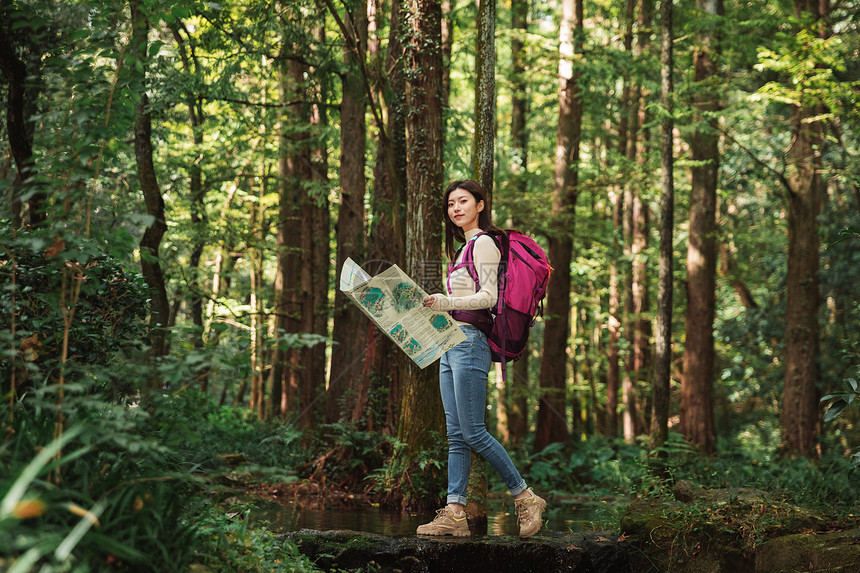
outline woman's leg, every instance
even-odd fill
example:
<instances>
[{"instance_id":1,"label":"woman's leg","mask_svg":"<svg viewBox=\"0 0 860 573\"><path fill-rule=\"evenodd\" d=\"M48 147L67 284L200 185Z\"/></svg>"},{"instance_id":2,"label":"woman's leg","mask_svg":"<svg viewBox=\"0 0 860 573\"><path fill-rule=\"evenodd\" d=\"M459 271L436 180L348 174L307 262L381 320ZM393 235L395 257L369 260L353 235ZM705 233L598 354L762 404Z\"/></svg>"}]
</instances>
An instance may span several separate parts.
<instances>
[{"instance_id":1,"label":"woman's leg","mask_svg":"<svg viewBox=\"0 0 860 573\"><path fill-rule=\"evenodd\" d=\"M468 344L468 339L442 356L440 367L440 389L446 421L447 435L449 445L448 464L448 488L447 503L466 505L466 494L471 461L471 451L464 439L460 426L454 386L453 370L448 356L463 344Z\"/></svg>"},{"instance_id":2,"label":"woman's leg","mask_svg":"<svg viewBox=\"0 0 860 573\"><path fill-rule=\"evenodd\" d=\"M468 461L469 449L473 449L488 461L499 474L513 495L517 495L527 490L527 485L517 470L505 449L487 430L485 422L487 379L491 361L491 353L484 334L473 327L463 327L468 339L447 353L450 376L453 380L453 390L457 421L457 439L462 439L465 446L464 455ZM451 438L451 425L449 421L449 445ZM446 405L446 420L450 409ZM449 476L451 471L449 453ZM464 477L468 482L468 471Z\"/></svg>"}]
</instances>

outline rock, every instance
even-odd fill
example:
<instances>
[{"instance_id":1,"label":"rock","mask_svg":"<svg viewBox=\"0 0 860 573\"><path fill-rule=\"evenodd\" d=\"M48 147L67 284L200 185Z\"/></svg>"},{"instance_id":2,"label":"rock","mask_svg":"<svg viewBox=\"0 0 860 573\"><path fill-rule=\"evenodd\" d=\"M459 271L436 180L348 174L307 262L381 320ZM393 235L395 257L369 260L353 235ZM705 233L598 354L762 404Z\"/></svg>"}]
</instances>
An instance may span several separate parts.
<instances>
[{"instance_id":1,"label":"rock","mask_svg":"<svg viewBox=\"0 0 860 573\"><path fill-rule=\"evenodd\" d=\"M812 571L823 572L860 573L860 530L821 534L800 534L788 535L766 541L757 548L755 554L755 573L788 573Z\"/></svg>"},{"instance_id":2,"label":"rock","mask_svg":"<svg viewBox=\"0 0 860 573\"><path fill-rule=\"evenodd\" d=\"M700 495L703 490L688 480L678 480L675 484L673 490L674 498L678 501L686 503L691 501Z\"/></svg>"},{"instance_id":3,"label":"rock","mask_svg":"<svg viewBox=\"0 0 860 573\"><path fill-rule=\"evenodd\" d=\"M628 544L614 533L571 533L543 532L526 540L511 536L476 536L465 538L441 537L388 537L376 534L352 531L328 531L302 530L282 535L297 544L301 553L312 558L317 565L327 571L376 571L380 573L434 573L481 573L485 571L527 573L603 572L610 573L634 573L628 553Z\"/></svg>"},{"instance_id":4,"label":"rock","mask_svg":"<svg viewBox=\"0 0 860 573\"><path fill-rule=\"evenodd\" d=\"M635 571L663 571L673 573L737 573L741 572L772 573L811 571L860 573L860 538L844 534L815 534L827 525L822 516L810 510L775 501L755 490L728 489L724 490L700 490L690 503L653 499L636 500L629 505L621 521L621 532L638 551L630 553Z\"/></svg>"}]
</instances>

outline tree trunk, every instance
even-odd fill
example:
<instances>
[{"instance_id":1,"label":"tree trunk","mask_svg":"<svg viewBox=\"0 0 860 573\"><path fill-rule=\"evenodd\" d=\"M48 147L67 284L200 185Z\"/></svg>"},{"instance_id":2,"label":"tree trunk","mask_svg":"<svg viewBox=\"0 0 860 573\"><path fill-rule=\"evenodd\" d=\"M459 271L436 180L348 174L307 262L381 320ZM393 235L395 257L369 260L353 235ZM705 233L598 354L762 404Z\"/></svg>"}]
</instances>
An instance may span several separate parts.
<instances>
[{"instance_id":1,"label":"tree trunk","mask_svg":"<svg viewBox=\"0 0 860 573\"><path fill-rule=\"evenodd\" d=\"M25 188L33 183L32 179L35 174L35 167L33 159L33 146L34 130L28 126L30 109L35 107L35 95L30 88L31 76L39 74L40 70L27 65L27 61L18 56L16 48L5 31L0 34L0 70L5 76L8 87L6 102L6 129L11 153L17 170L10 199L10 212L16 225L20 221L22 209L21 197ZM40 191L33 194L28 201L29 223L34 228L46 220L43 202L46 196ZM40 62L39 54L31 54L30 62Z\"/></svg>"},{"instance_id":2,"label":"tree trunk","mask_svg":"<svg viewBox=\"0 0 860 573\"><path fill-rule=\"evenodd\" d=\"M394 262L403 260L404 253L403 220L404 188L406 179L405 120L403 94L405 85L402 65L403 47L400 41L402 31L400 10L396 2L391 5L389 41L386 53L382 54L377 29L378 4L374 1L369 4L368 56L371 62L372 84L378 88L373 94L375 105L384 108L383 117L387 118L387 125L375 125L379 133L374 170L372 226L368 238L368 273L377 274ZM386 417L376 418L377 413L368 408L371 388L386 391L390 400L399 393L400 363L390 357L399 355L400 351L388 337L380 335L379 329L369 321L365 330L364 359L361 375L360 392L354 401L350 419L357 424L363 420L367 431L381 430L390 434L393 430ZM382 137L383 128L388 137Z\"/></svg>"},{"instance_id":3,"label":"tree trunk","mask_svg":"<svg viewBox=\"0 0 860 573\"><path fill-rule=\"evenodd\" d=\"M611 194L613 230L613 254L609 280L609 307L608 326L609 340L607 352L606 400L604 434L611 438L615 438L618 434L618 396L621 378L619 343L621 338L622 323L621 318L622 309L621 288L621 265L619 261L622 248L618 238L622 227L623 193L617 192Z\"/></svg>"},{"instance_id":4,"label":"tree trunk","mask_svg":"<svg viewBox=\"0 0 860 573\"><path fill-rule=\"evenodd\" d=\"M528 32L529 0L513 0L511 6L512 48L511 91L511 138L513 155L510 168L512 176L510 183L517 202L524 201L527 193L528 155L529 132L527 128L528 114L527 82L525 75L525 38ZM506 423L506 431L510 445L516 447L523 443L528 431L527 402L529 381L528 368L530 353L528 347L510 369L511 374L502 391L500 402ZM518 209L512 215L514 228L523 228L528 224Z\"/></svg>"},{"instance_id":5,"label":"tree trunk","mask_svg":"<svg viewBox=\"0 0 860 573\"><path fill-rule=\"evenodd\" d=\"M668 421L670 410L670 392L673 284L674 181L673 136L674 123L673 116L673 43L674 37L673 14L673 0L662 0L661 9L662 43L661 54L661 103L664 115L661 121L661 180L659 270L655 346L656 352L652 391L652 409L649 446L651 450L661 447L665 442L668 435Z\"/></svg>"},{"instance_id":6,"label":"tree trunk","mask_svg":"<svg viewBox=\"0 0 860 573\"><path fill-rule=\"evenodd\" d=\"M336 227L337 243L336 272L339 272L348 257L360 263L365 263L365 159L366 131L365 116L367 105L366 89L359 67L367 48L367 0L361 0L352 4L351 17L346 19L347 32L351 37L344 54L347 69L343 77L343 96L341 106L341 152L340 179L342 192ZM337 343L332 349L331 373L327 397L326 418L328 422L336 422L344 413L352 411L352 404L342 403L347 395L354 395L361 378L361 363L364 347L360 339L367 326L366 320L358 308L339 289L335 289L335 305L333 338Z\"/></svg>"},{"instance_id":7,"label":"tree trunk","mask_svg":"<svg viewBox=\"0 0 860 573\"><path fill-rule=\"evenodd\" d=\"M795 107L792 116L792 143L788 153L789 170L788 233L788 265L786 279L786 313L784 395L781 423L783 448L788 454L815 455L815 439L820 427L817 390L819 333L818 312L820 302L819 283L820 250L818 224L824 190L824 184L821 177L822 163L823 126L821 120L814 120L825 112L824 106L805 103ZM795 13L799 16L811 14L823 21L830 8L828 1L795 0ZM822 23L820 35L825 38L830 33Z\"/></svg>"},{"instance_id":8,"label":"tree trunk","mask_svg":"<svg viewBox=\"0 0 860 573\"><path fill-rule=\"evenodd\" d=\"M454 34L453 32L454 28L451 16L452 12L451 0L442 0L441 8L442 12L441 31L441 46L443 61L442 90L442 110L449 108L450 90L450 65L452 53ZM391 3L396 5L396 2ZM395 12L393 7L392 12Z\"/></svg>"},{"instance_id":9,"label":"tree trunk","mask_svg":"<svg viewBox=\"0 0 860 573\"><path fill-rule=\"evenodd\" d=\"M559 117L555 161L555 178L551 222L552 231L549 242L549 259L556 271L551 274L547 294L546 321L540 379L542 392L537 419L534 451L540 451L550 443L567 441L568 427L566 416L566 352L569 335L570 275L575 209L578 192L578 167L583 109L578 83L581 73L574 65L575 58L582 55L583 15L582 0L563 0L560 30L559 87Z\"/></svg>"},{"instance_id":10,"label":"tree trunk","mask_svg":"<svg viewBox=\"0 0 860 573\"><path fill-rule=\"evenodd\" d=\"M195 327L192 340L193 346L198 349L204 347L203 293L199 278L199 266L205 245L205 233L207 226L207 216L204 202L206 190L203 184L202 170L199 164L202 152L203 136L202 126L204 119L202 102L201 98L192 93L186 95L193 148L197 151L197 155L188 167L190 199L191 201L190 216L192 232L192 249L189 259L188 293L192 323ZM185 42L177 27L172 27L171 31L176 41L184 72L191 78L198 70L193 50L190 57L194 59L195 65L193 71ZM206 393L209 373L207 369L202 372L200 377L202 390Z\"/></svg>"},{"instance_id":11,"label":"tree trunk","mask_svg":"<svg viewBox=\"0 0 860 573\"><path fill-rule=\"evenodd\" d=\"M818 379L817 358L818 352L819 264L820 256L818 230L822 191L820 146L823 138L821 124L810 119L822 113L820 109L800 107L793 115L793 143L789 151L789 160L794 173L790 179L792 190L789 196L788 225L788 266L786 278L786 313L784 403L781 422L783 446L789 452L813 456L816 436L820 425L816 384Z\"/></svg>"},{"instance_id":12,"label":"tree trunk","mask_svg":"<svg viewBox=\"0 0 860 573\"><path fill-rule=\"evenodd\" d=\"M406 272L428 291L437 293L442 284L429 284L434 280L440 283L441 239L440 203L443 186L443 148L441 20L441 5L439 0L415 0L410 7L406 64L410 70L410 80L407 85L407 149ZM404 455L411 460L423 447L436 447L432 439L432 432L443 433L444 419L439 390L437 366L421 370L411 362L404 369L398 439L406 444ZM438 486L444 482L440 473Z\"/></svg>"},{"instance_id":13,"label":"tree trunk","mask_svg":"<svg viewBox=\"0 0 860 573\"><path fill-rule=\"evenodd\" d=\"M494 182L495 111L496 107L495 78L496 57L495 42L496 0L480 0L478 5L477 24L475 103L474 119L476 124L474 133L472 159L474 178L486 192L487 208L491 208ZM487 493L488 488L487 473L487 466L476 452L472 451L472 469L469 481L468 503L466 509L470 516L470 525L477 533L486 533L488 520Z\"/></svg>"},{"instance_id":14,"label":"tree trunk","mask_svg":"<svg viewBox=\"0 0 860 573\"><path fill-rule=\"evenodd\" d=\"M150 321L150 351L153 356L164 356L167 350L167 323L170 312L164 277L159 260L159 249L161 240L166 230L164 203L156 176L153 158L151 135L152 128L146 88L142 87L141 100L135 107L134 146L139 180L148 214L153 217L153 222L147 227L140 241L141 269L150 291L151 300ZM141 86L146 86L146 78L149 24L138 0L132 0L130 4L131 10L132 33L131 46L132 61L136 63ZM152 385L157 386L160 382L153 380Z\"/></svg>"},{"instance_id":15,"label":"tree trunk","mask_svg":"<svg viewBox=\"0 0 860 573\"><path fill-rule=\"evenodd\" d=\"M484 190L489 203L488 208L492 206L494 162L495 118L496 101L495 84L495 75L496 57L494 40L495 36L496 0L481 0L478 7L477 28L475 99L475 130L473 142L473 154L472 158L474 178Z\"/></svg>"},{"instance_id":16,"label":"tree trunk","mask_svg":"<svg viewBox=\"0 0 860 573\"><path fill-rule=\"evenodd\" d=\"M638 406L639 397L636 389L647 384L650 378L651 356L650 340L652 335L651 321L646 317L650 310L648 257L644 254L648 247L648 238L650 234L650 211L643 186L636 186L633 191L631 241L632 263L631 268L632 286L631 290L632 304L632 375L634 387L633 399L636 403L634 431L637 436L645 425L643 419L644 409ZM646 126L650 123L647 100L650 94L647 89L640 86L638 90L638 122L640 144L636 146L636 168L644 173L647 169L650 134ZM641 59L650 49L650 42L654 0L638 0L638 28L636 53Z\"/></svg>"},{"instance_id":17,"label":"tree trunk","mask_svg":"<svg viewBox=\"0 0 860 573\"><path fill-rule=\"evenodd\" d=\"M612 438L618 435L618 394L621 387L621 357L619 348L624 320L622 289L622 282L625 275L621 254L626 249L623 237L625 207L629 209L625 202L624 189L617 188L610 191L610 201L612 205L613 237L613 250L609 281L609 313L608 324L609 342L607 352L607 365L606 386L607 398L605 414L604 434ZM632 82L630 72L625 70L620 105L617 152L620 157L626 157L630 132L631 86ZM632 56L633 50L633 23L635 12L635 0L626 0L623 41L625 51Z\"/></svg>"},{"instance_id":18,"label":"tree trunk","mask_svg":"<svg viewBox=\"0 0 860 573\"><path fill-rule=\"evenodd\" d=\"M328 336L329 295L330 243L330 219L329 202L326 197L329 188L327 147L323 138L319 138L319 143L310 150L312 188L326 195L307 198L311 208L313 249L312 271L312 305L313 321L311 332L323 336ZM326 374L326 344L318 344L308 350L306 358L305 379L302 384L308 389L311 401L302 407L312 408L313 421L325 418L325 402L317 401L318 397L325 396ZM329 124L325 106L313 104L310 113L310 124L315 134L325 129ZM316 79L312 88L314 92L313 101L325 102L328 96L329 88L327 77L311 69L310 77ZM316 24L315 35L320 44L325 44L325 18L321 16L321 21ZM326 13L321 5L320 14Z\"/></svg>"},{"instance_id":19,"label":"tree trunk","mask_svg":"<svg viewBox=\"0 0 860 573\"><path fill-rule=\"evenodd\" d=\"M249 231L254 240L254 246L248 249L247 255L249 259L251 270L250 274L251 338L251 390L252 400L262 400L264 379L263 372L264 353L262 344L263 340L262 334L264 325L262 293L263 283L263 251L265 232L265 213L263 199L266 193L268 178L264 168L264 174L261 181L257 201L250 203L251 214ZM240 395L244 395L244 379L243 384L237 391L235 404L239 406Z\"/></svg>"},{"instance_id":20,"label":"tree trunk","mask_svg":"<svg viewBox=\"0 0 860 573\"><path fill-rule=\"evenodd\" d=\"M717 247L716 200L719 170L719 139L715 119L710 119L706 128L699 128L692 134L690 145L692 159L702 164L691 167L690 217L687 262L687 300L684 369L681 391L680 431L704 452L713 454L715 443L714 412L712 394L714 359L713 325L715 313L715 282ZM698 46L694 53L694 79L699 85L699 91L694 94L694 105L700 123L710 114L720 109L718 92L708 88L717 72L714 56L720 52L715 34L710 28L698 34ZM722 14L722 0L698 0L698 9L712 15Z\"/></svg>"},{"instance_id":21,"label":"tree trunk","mask_svg":"<svg viewBox=\"0 0 860 573\"><path fill-rule=\"evenodd\" d=\"M308 113L301 103L289 106L289 115L282 120L279 156L279 207L277 227L277 269L275 281L274 336L278 341L272 353L270 394L268 400L269 413L265 411L262 396L258 402L258 415L262 419L268 415L283 416L292 408L297 406L295 393L300 384L300 373L301 351L294 349L287 349L281 339L285 334L301 332L306 324L302 324L303 296L303 247L307 247L307 229L301 224L302 214L301 207L303 200L302 182L307 180L306 168L309 163L305 146L306 133L292 129L297 125L307 125L309 121ZM280 64L280 77L279 96L282 102L299 99L306 69L304 64L291 60Z\"/></svg>"}]
</instances>

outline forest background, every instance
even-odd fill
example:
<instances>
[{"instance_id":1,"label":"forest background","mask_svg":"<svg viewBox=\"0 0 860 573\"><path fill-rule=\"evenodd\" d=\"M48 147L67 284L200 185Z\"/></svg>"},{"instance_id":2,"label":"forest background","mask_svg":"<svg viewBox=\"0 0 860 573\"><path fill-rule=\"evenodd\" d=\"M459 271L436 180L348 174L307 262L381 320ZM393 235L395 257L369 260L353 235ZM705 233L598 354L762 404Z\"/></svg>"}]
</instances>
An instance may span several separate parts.
<instances>
[{"instance_id":1,"label":"forest background","mask_svg":"<svg viewBox=\"0 0 860 573\"><path fill-rule=\"evenodd\" d=\"M680 476L707 486L757 485L806 504L856 513L857 381L860 358L859 4L854 1L631 0L339 2L320 0L221 2L4 0L0 6L2 186L2 413L0 541L11 564L122 562L181 569L190 559L246 559L249 549L223 550L244 535L217 505L237 454L247 483L296 482L366 494L386 507L435 508L445 484L444 428L435 366L419 371L335 288L336 274L348 256L374 274L395 262L431 293L443 290L441 193L451 179L474 178L488 190L496 224L523 229L544 245L554 268L543 315L533 327L528 350L506 379L492 373L488 423L520 462L526 479L550 492L599 496L659 495Z\"/></svg>"}]
</instances>

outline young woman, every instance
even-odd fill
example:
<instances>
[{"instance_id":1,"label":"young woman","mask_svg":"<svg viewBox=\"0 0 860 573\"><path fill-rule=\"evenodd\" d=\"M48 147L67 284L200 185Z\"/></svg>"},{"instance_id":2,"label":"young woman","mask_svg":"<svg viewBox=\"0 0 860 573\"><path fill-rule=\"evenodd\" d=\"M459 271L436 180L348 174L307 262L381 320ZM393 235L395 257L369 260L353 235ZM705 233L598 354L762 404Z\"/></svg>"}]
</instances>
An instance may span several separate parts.
<instances>
[{"instance_id":1,"label":"young woman","mask_svg":"<svg viewBox=\"0 0 860 573\"><path fill-rule=\"evenodd\" d=\"M498 235L505 232L493 226L482 188L474 181L465 180L452 182L446 190L443 202L443 212L446 223L446 249L449 260L454 260L453 266L449 267L448 287L449 295L435 294L424 299L424 305L438 311L449 311L468 338L442 356L440 367L440 389L445 413L449 446L447 506L438 510L432 522L417 527L417 534L466 536L470 535L465 508L472 449L483 456L501 476L514 498L520 537L530 537L540 529L547 502L533 493L517 470L508 454L498 441L488 433L485 423L487 379L492 356L483 330L492 319L489 310L496 304L500 252L491 236L480 232ZM460 242L475 241L472 258L480 283L477 287L465 266L461 265L463 249L455 254L454 237Z\"/></svg>"}]
</instances>

